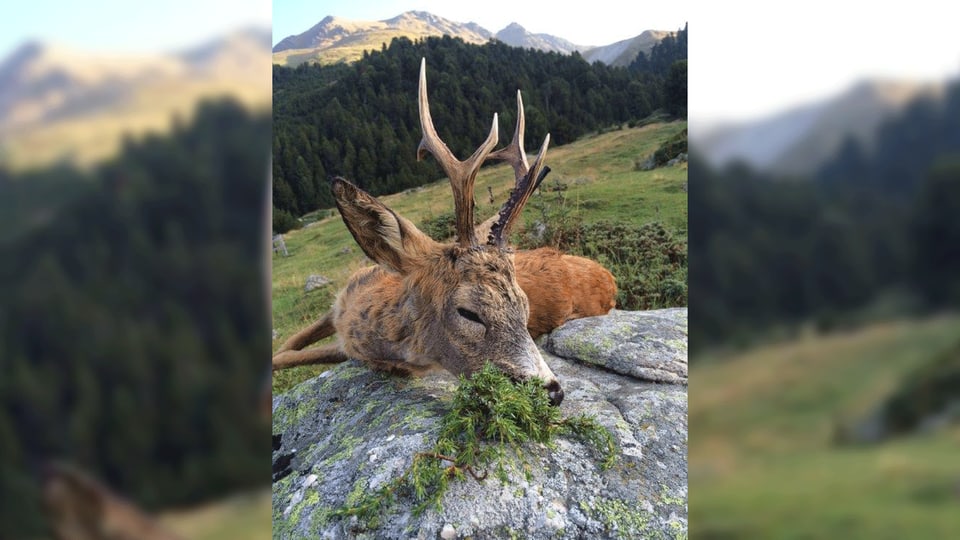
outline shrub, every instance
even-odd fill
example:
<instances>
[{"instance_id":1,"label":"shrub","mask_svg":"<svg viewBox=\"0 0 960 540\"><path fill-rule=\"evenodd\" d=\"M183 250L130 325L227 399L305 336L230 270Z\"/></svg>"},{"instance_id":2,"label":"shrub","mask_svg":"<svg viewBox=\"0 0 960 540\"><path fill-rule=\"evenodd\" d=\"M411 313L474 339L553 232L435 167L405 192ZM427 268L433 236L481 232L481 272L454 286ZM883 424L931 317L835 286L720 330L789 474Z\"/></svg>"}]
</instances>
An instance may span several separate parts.
<instances>
[{"instance_id":1,"label":"shrub","mask_svg":"<svg viewBox=\"0 0 960 540\"><path fill-rule=\"evenodd\" d=\"M606 266L616 276L618 291L617 304L620 309L640 310L687 306L687 246L685 241L678 239L658 221L640 226L601 222L581 226L562 237L565 242L558 246L563 251L592 259Z\"/></svg>"},{"instance_id":2,"label":"shrub","mask_svg":"<svg viewBox=\"0 0 960 540\"><path fill-rule=\"evenodd\" d=\"M426 218L418 227L421 231L437 241L444 241L453 237L456 235L456 217L454 213L450 212L445 212L430 218Z\"/></svg>"},{"instance_id":3,"label":"shrub","mask_svg":"<svg viewBox=\"0 0 960 540\"><path fill-rule=\"evenodd\" d=\"M300 228L302 225L298 219L285 210L279 210L274 207L272 225L274 233L279 234L283 234L291 230Z\"/></svg>"},{"instance_id":4,"label":"shrub","mask_svg":"<svg viewBox=\"0 0 960 540\"><path fill-rule=\"evenodd\" d=\"M654 154L654 159L658 165L662 165L682 153L688 153L687 136L687 129L684 129L663 143Z\"/></svg>"},{"instance_id":5,"label":"shrub","mask_svg":"<svg viewBox=\"0 0 960 540\"><path fill-rule=\"evenodd\" d=\"M648 170L665 165L672 159L680 155L688 152L687 135L687 129L683 129L665 142L655 151L653 155L644 160L639 160L635 161L635 170Z\"/></svg>"},{"instance_id":6,"label":"shrub","mask_svg":"<svg viewBox=\"0 0 960 540\"><path fill-rule=\"evenodd\" d=\"M618 291L617 308L628 310L642 310L686 306L688 300L687 274L688 262L686 241L677 237L657 221L639 226L629 224L602 222L585 224L564 211L546 215L545 221L537 221L527 227L518 242L519 247L526 249L549 246L571 254L590 258L605 266L616 278Z\"/></svg>"},{"instance_id":7,"label":"shrub","mask_svg":"<svg viewBox=\"0 0 960 540\"><path fill-rule=\"evenodd\" d=\"M901 384L884 403L883 408L886 426L889 433L898 434L911 432L938 416L955 421L960 415L960 341L951 348L935 357L906 376Z\"/></svg>"},{"instance_id":8,"label":"shrub","mask_svg":"<svg viewBox=\"0 0 960 540\"><path fill-rule=\"evenodd\" d=\"M628 310L643 310L687 306L687 241L683 238L678 238L659 221L640 225L604 222L585 224L578 210L571 208L563 191L555 191L552 195L531 197L529 207L540 215L536 218L528 220L523 230L514 235L514 244L521 249L533 249L541 247L552 247L567 253L592 259L605 266L616 278L618 291L617 308Z\"/></svg>"}]
</instances>

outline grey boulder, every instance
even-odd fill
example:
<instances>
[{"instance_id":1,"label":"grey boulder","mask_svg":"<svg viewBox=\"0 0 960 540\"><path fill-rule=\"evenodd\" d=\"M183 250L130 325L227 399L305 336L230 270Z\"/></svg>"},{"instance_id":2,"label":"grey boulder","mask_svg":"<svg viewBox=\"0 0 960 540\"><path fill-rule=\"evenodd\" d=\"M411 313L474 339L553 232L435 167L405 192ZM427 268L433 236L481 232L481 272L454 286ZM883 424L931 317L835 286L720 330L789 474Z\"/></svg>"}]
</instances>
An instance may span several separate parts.
<instances>
[{"instance_id":1,"label":"grey boulder","mask_svg":"<svg viewBox=\"0 0 960 540\"><path fill-rule=\"evenodd\" d=\"M615 311L607 316L571 321L540 341L544 357L561 381L566 395L561 407L564 417L586 412L613 432L621 453L614 467L601 471L598 453L576 438L560 438L553 449L541 444L527 444L509 466L509 482L503 483L492 474L484 480L454 481L441 502L442 509L431 508L417 517L412 514L413 501L403 499L383 512L376 530L355 519L334 517L333 510L356 502L404 473L416 453L431 449L457 381L442 372L419 379L391 376L372 371L356 361L346 362L273 398L275 443L274 460L281 465L273 483L273 533L275 538L421 538L521 538L542 539L687 537L687 431L686 356L687 310L683 308L642 312Z\"/></svg>"}]
</instances>

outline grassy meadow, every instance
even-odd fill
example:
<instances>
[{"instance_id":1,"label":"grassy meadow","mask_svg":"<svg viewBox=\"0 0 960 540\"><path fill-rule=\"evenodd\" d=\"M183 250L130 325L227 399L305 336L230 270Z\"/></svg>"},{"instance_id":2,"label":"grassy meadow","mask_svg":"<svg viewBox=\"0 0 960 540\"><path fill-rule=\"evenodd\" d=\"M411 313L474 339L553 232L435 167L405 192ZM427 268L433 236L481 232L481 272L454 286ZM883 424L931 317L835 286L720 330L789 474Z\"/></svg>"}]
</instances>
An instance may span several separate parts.
<instances>
[{"instance_id":1,"label":"grassy meadow","mask_svg":"<svg viewBox=\"0 0 960 540\"><path fill-rule=\"evenodd\" d=\"M159 517L161 524L172 532L183 538L193 540L253 540L271 537L271 496L268 490L237 495L225 500L211 503L198 508L168 512Z\"/></svg>"},{"instance_id":2,"label":"grassy meadow","mask_svg":"<svg viewBox=\"0 0 960 540\"><path fill-rule=\"evenodd\" d=\"M685 241L687 228L686 163L645 171L636 171L636 163L653 154L662 143L686 128L686 122L668 122L614 130L587 136L573 143L548 150L547 163L553 170L544 181L540 194L534 194L523 211L525 219L534 220L544 207L585 223L612 221L639 226L651 222L661 222L666 228ZM336 293L355 270L370 264L345 227L336 211L323 210L304 217L305 226L284 235L289 257L273 254L272 289L273 327L278 335L273 343L274 350L287 338L312 322L328 309ZM381 198L387 206L420 226L453 210L451 190L445 178L435 183ZM494 214L509 194L514 181L512 168L505 164L483 168L476 184L477 220L484 219ZM279 392L322 371L323 367L302 367L274 373L273 390ZM320 274L333 281L329 286L307 293L303 292L306 279L310 274ZM558 183L565 186L562 203L552 189ZM495 203L490 204L488 187L492 191Z\"/></svg>"},{"instance_id":3,"label":"grassy meadow","mask_svg":"<svg viewBox=\"0 0 960 540\"><path fill-rule=\"evenodd\" d=\"M699 538L960 538L960 515L957 504L960 494L960 427L954 426L871 445L837 445L834 430L844 423L863 417L895 388L905 374L955 343L960 332L960 316L952 316L878 323L850 332L826 336L811 335L738 353L700 357L691 368L689 402L689 451L690 535Z\"/></svg>"}]
</instances>

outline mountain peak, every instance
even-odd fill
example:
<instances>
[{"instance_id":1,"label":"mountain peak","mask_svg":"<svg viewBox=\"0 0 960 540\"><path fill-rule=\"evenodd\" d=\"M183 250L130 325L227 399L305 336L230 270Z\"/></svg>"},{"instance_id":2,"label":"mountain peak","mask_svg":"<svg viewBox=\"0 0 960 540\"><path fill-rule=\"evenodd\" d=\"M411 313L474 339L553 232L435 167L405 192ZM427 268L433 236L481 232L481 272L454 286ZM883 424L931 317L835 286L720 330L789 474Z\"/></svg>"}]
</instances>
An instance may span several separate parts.
<instances>
[{"instance_id":1,"label":"mountain peak","mask_svg":"<svg viewBox=\"0 0 960 540\"><path fill-rule=\"evenodd\" d=\"M413 23L425 23L431 26L439 26L441 27L458 24L425 11L411 10L402 13L392 18L381 21L392 27L402 27L406 24Z\"/></svg>"},{"instance_id":2,"label":"mountain peak","mask_svg":"<svg viewBox=\"0 0 960 540\"><path fill-rule=\"evenodd\" d=\"M328 16L301 34L288 36L273 47L274 63L293 67L305 62L335 63L355 61L363 50L378 50L393 37L403 37L413 40L435 36L452 36L473 44L486 44L492 37L509 46L569 54L576 52L586 55L592 51L595 57L588 61L598 60L615 65L628 65L640 51L646 51L670 32L651 30L645 31L637 37L612 46L616 51L603 51L601 47L589 47L575 44L558 37L542 33L532 33L515 20L495 34L474 22L464 23L452 21L423 10L409 10L388 19L377 21L354 21Z\"/></svg>"},{"instance_id":3,"label":"mountain peak","mask_svg":"<svg viewBox=\"0 0 960 540\"><path fill-rule=\"evenodd\" d=\"M569 54L581 48L561 38L545 34L533 34L529 32L522 26L515 22L511 22L510 24L495 35L497 39L508 45L516 47L529 48L545 51L557 51Z\"/></svg>"},{"instance_id":4,"label":"mountain peak","mask_svg":"<svg viewBox=\"0 0 960 540\"><path fill-rule=\"evenodd\" d=\"M609 65L626 67L642 52L648 55L654 46L667 36L673 34L673 32L657 30L646 30L637 36L605 46L590 48L582 52L584 59L591 63L599 61Z\"/></svg>"},{"instance_id":5,"label":"mountain peak","mask_svg":"<svg viewBox=\"0 0 960 540\"><path fill-rule=\"evenodd\" d=\"M274 53L290 49L307 49L328 46L340 39L350 34L366 30L374 26L383 27L384 23L369 23L353 21L331 15L328 15L303 33L296 35L287 36L273 47Z\"/></svg>"},{"instance_id":6,"label":"mountain peak","mask_svg":"<svg viewBox=\"0 0 960 540\"><path fill-rule=\"evenodd\" d=\"M293 58L293 61L283 61L289 65L317 59L321 52L330 51L337 48L339 44L349 42L351 49L356 50L358 45L369 45L368 50L378 50L383 43L389 41L390 34L415 39L423 37L449 35L461 38L468 43L482 44L492 37L491 33L474 24L461 24L424 11L410 10L388 19L377 21L354 21L331 16L326 17L303 33L286 37L273 48L273 53L283 53L283 58Z\"/></svg>"},{"instance_id":7,"label":"mountain peak","mask_svg":"<svg viewBox=\"0 0 960 540\"><path fill-rule=\"evenodd\" d=\"M411 10L404 12L394 18L394 19L403 18L411 18L424 19L429 20L437 18L437 17L425 11L415 10Z\"/></svg>"},{"instance_id":8,"label":"mountain peak","mask_svg":"<svg viewBox=\"0 0 960 540\"><path fill-rule=\"evenodd\" d=\"M422 11L410 10L390 18L380 21L392 26L405 21L416 20L424 20L429 21L431 18L428 13Z\"/></svg>"}]
</instances>

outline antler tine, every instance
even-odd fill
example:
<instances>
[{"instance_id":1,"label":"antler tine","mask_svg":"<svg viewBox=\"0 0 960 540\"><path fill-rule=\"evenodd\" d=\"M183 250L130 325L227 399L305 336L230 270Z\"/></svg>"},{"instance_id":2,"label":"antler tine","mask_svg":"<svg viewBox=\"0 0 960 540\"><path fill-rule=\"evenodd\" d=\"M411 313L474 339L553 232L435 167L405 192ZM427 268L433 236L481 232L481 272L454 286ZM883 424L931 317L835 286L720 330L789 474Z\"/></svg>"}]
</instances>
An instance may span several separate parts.
<instances>
[{"instance_id":1,"label":"antler tine","mask_svg":"<svg viewBox=\"0 0 960 540\"><path fill-rule=\"evenodd\" d=\"M523 144L525 128L525 116L521 93L518 89L517 96L517 121L513 138L508 146L491 154L489 159L496 159L509 162L515 171L515 186L509 198L503 205L490 229L490 236L486 239L488 243L502 248L506 245L509 232L530 196L539 186L550 169L544 166L546 152L549 145L550 135L547 134L532 167L528 163Z\"/></svg>"},{"instance_id":2,"label":"antler tine","mask_svg":"<svg viewBox=\"0 0 960 540\"><path fill-rule=\"evenodd\" d=\"M421 160L425 152L430 152L437 160L448 177L454 194L457 236L462 247L470 247L478 245L474 229L474 184L480 167L498 142L498 117L495 112L489 135L483 144L465 161L459 161L440 138L435 129L430 112L426 86L425 57L421 64L419 84L419 105L420 119L423 135L417 150L417 159Z\"/></svg>"},{"instance_id":3,"label":"antler tine","mask_svg":"<svg viewBox=\"0 0 960 540\"><path fill-rule=\"evenodd\" d=\"M545 167L545 157L551 136L547 134L539 152L533 164L523 176L518 175L516 185L509 198L502 207L495 222L490 229L490 234L487 242L501 248L506 247L509 232L522 210L530 196L540 185L543 180L550 171L549 167Z\"/></svg>"},{"instance_id":4,"label":"antler tine","mask_svg":"<svg viewBox=\"0 0 960 540\"><path fill-rule=\"evenodd\" d=\"M521 179L525 176L529 169L528 163L524 148L525 117L523 104L520 89L517 92L517 104L518 114L513 139L510 144L506 147L490 154L489 159L505 161L511 164L515 172L515 182L519 183Z\"/></svg>"}]
</instances>

